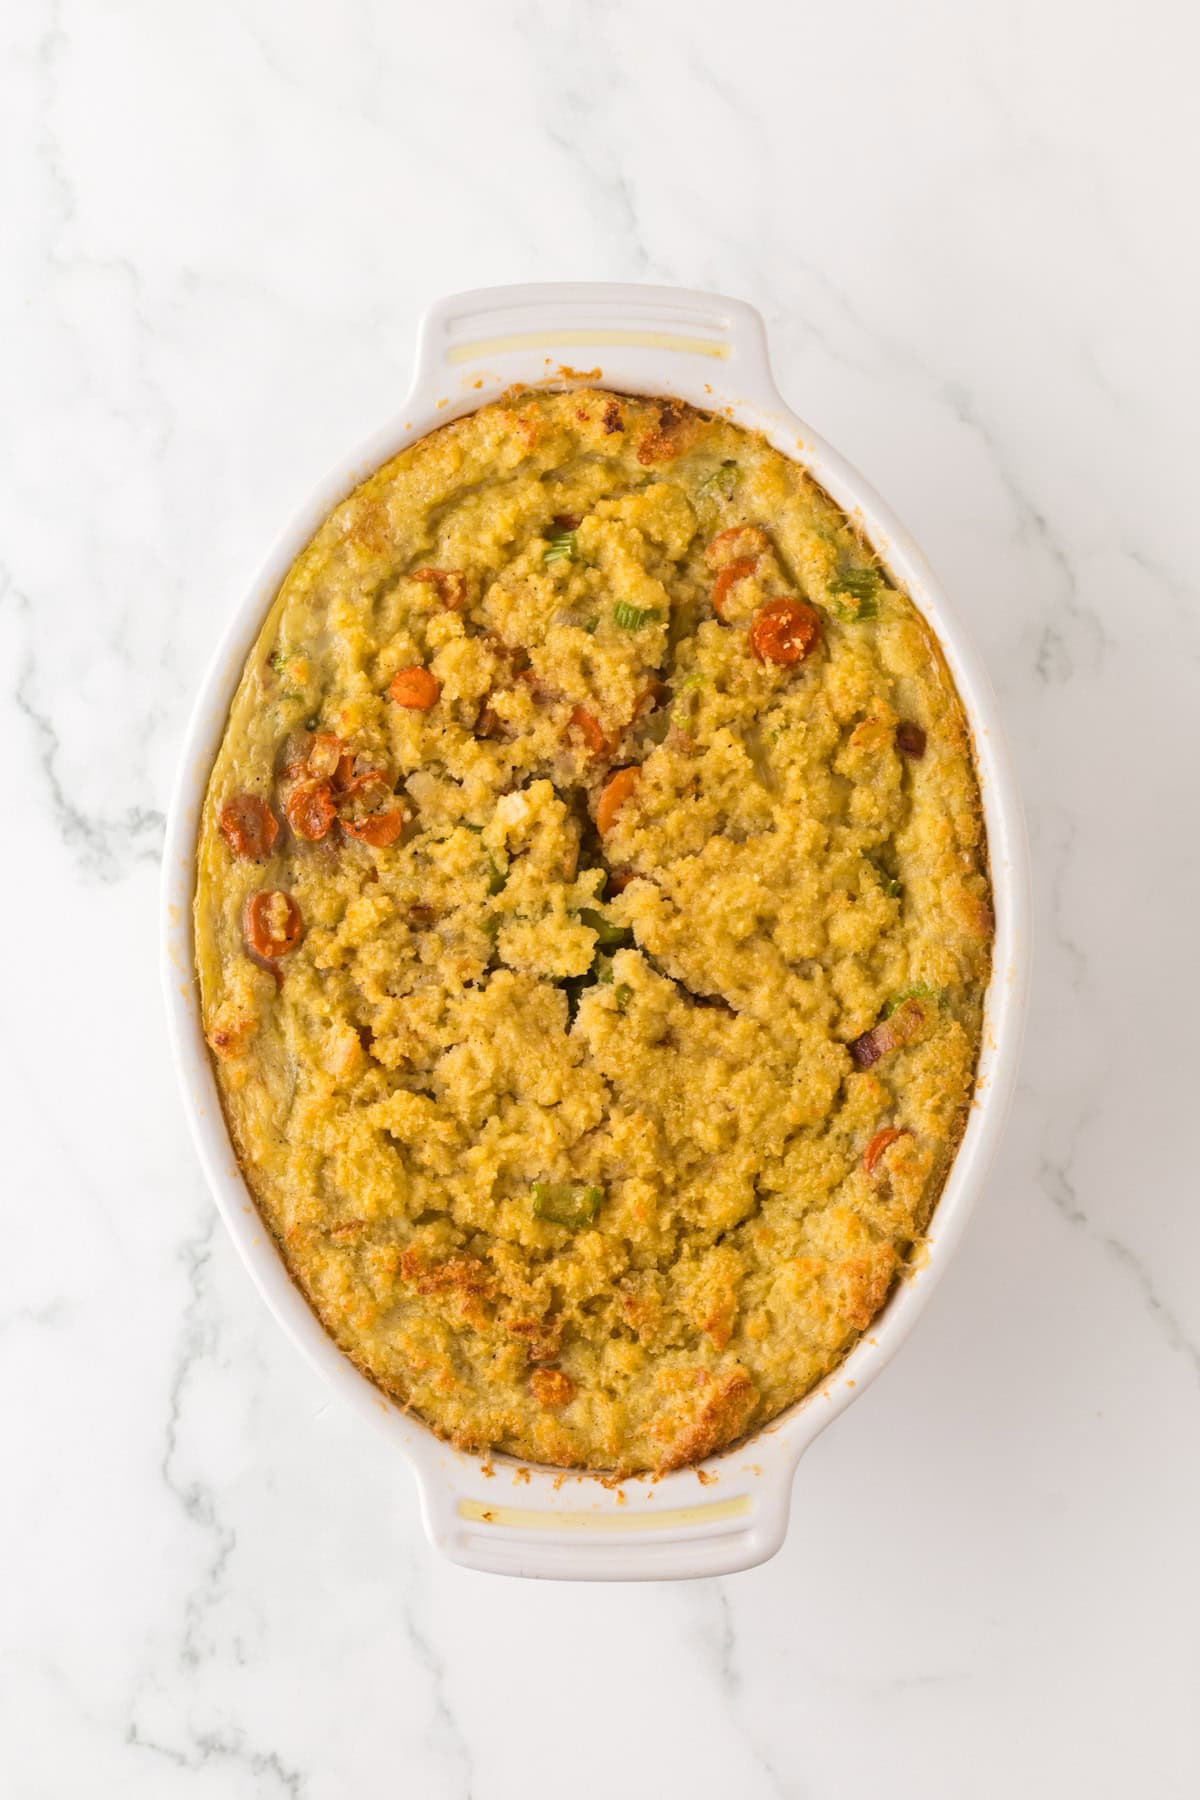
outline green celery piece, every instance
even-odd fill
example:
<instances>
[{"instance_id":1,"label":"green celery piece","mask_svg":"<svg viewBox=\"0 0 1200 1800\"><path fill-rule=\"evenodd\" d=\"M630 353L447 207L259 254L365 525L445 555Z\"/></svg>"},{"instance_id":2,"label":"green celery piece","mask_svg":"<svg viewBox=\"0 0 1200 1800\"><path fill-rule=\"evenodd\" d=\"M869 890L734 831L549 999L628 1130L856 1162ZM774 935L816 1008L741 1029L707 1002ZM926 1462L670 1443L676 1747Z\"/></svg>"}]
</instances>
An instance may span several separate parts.
<instances>
[{"instance_id":1,"label":"green celery piece","mask_svg":"<svg viewBox=\"0 0 1200 1800\"><path fill-rule=\"evenodd\" d=\"M902 891L902 885L898 879L890 874L886 868L877 860L873 857L868 856L867 860L885 893L890 897L898 897Z\"/></svg>"},{"instance_id":2,"label":"green celery piece","mask_svg":"<svg viewBox=\"0 0 1200 1800\"><path fill-rule=\"evenodd\" d=\"M909 999L922 999L932 1001L940 1008L945 1004L947 996L945 989L933 987L923 982L917 982L902 990L890 998L884 1009L882 1017L888 1019Z\"/></svg>"},{"instance_id":3,"label":"green celery piece","mask_svg":"<svg viewBox=\"0 0 1200 1800\"><path fill-rule=\"evenodd\" d=\"M633 941L633 932L628 928L617 925L596 909L587 907L580 909L578 915L580 922L596 933L598 947L608 950L629 946Z\"/></svg>"},{"instance_id":4,"label":"green celery piece","mask_svg":"<svg viewBox=\"0 0 1200 1800\"><path fill-rule=\"evenodd\" d=\"M507 881L507 870L501 868L492 855L488 853L487 857L488 875L488 883L487 890L489 897L494 896L502 891Z\"/></svg>"},{"instance_id":5,"label":"green celery piece","mask_svg":"<svg viewBox=\"0 0 1200 1800\"><path fill-rule=\"evenodd\" d=\"M739 478L739 472L734 462L725 461L697 484L697 493L711 495L717 492L727 499L732 497Z\"/></svg>"},{"instance_id":6,"label":"green celery piece","mask_svg":"<svg viewBox=\"0 0 1200 1800\"><path fill-rule=\"evenodd\" d=\"M884 584L881 575L874 569L853 567L843 570L829 586L829 594L845 594L853 601L854 605L833 603L836 616L845 622L861 622L878 616L877 597Z\"/></svg>"},{"instance_id":7,"label":"green celery piece","mask_svg":"<svg viewBox=\"0 0 1200 1800\"><path fill-rule=\"evenodd\" d=\"M600 1188L566 1183L534 1182L531 1189L532 1210L535 1217L575 1231L593 1222L603 1197Z\"/></svg>"},{"instance_id":8,"label":"green celery piece","mask_svg":"<svg viewBox=\"0 0 1200 1800\"><path fill-rule=\"evenodd\" d=\"M688 722L689 710L686 705L682 706L678 704L682 697L707 685L707 678L701 674L693 673L680 682L674 690L674 696L677 703L673 708L670 717L673 724L682 728Z\"/></svg>"}]
</instances>

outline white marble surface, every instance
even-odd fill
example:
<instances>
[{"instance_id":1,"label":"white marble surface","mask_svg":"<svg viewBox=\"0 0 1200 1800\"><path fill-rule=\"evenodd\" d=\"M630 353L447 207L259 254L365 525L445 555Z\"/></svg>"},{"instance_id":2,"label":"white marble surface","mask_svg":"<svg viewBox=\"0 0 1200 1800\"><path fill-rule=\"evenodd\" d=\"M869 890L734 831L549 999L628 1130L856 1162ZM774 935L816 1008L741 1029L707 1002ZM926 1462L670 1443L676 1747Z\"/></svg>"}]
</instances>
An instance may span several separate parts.
<instances>
[{"instance_id":1,"label":"white marble surface","mask_svg":"<svg viewBox=\"0 0 1200 1800\"><path fill-rule=\"evenodd\" d=\"M1197 1143L1199 619L1196 568L1196 14L1176 0L810 4L323 5L317 0L24 0L0 21L0 458L0 748L5 776L4 1221L0 1269L0 1790L7 1797L503 1800L543 1792L826 1800L1195 1796L1200 1595L1200 1159ZM767 314L783 390L886 493L925 544L980 640L1013 730L1035 845L1040 956L1023 1084L1004 1152L957 1266L900 1359L801 1466L788 1547L771 1566L727 1581L628 1589L519 1585L444 1567L422 1541L407 1471L337 1408L273 1327L221 1232L193 1161L168 1066L156 968L157 868L165 800L189 695L242 579L314 478L397 404L423 303L451 288L555 275L677 281L744 294Z\"/></svg>"}]
</instances>

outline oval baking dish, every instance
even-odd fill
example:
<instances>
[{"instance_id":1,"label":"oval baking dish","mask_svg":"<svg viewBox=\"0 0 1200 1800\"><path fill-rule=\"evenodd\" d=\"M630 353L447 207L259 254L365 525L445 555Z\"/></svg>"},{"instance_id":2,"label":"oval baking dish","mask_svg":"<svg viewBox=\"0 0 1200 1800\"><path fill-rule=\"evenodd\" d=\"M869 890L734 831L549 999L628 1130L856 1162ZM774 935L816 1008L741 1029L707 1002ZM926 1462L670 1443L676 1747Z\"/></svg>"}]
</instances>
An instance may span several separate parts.
<instances>
[{"instance_id":1,"label":"oval baking dish","mask_svg":"<svg viewBox=\"0 0 1200 1800\"><path fill-rule=\"evenodd\" d=\"M661 288L569 284L479 291L441 301L422 322L412 391L397 418L326 481L296 518L241 603L204 683L189 728L167 829L164 900L164 973L174 1051L197 1149L222 1215L263 1296L281 1324L361 1412L389 1432L415 1468L429 1537L454 1561L489 1571L577 1579L667 1578L722 1573L753 1565L774 1554L785 1534L793 1472L804 1449L890 1358L924 1306L962 1231L998 1138L1016 1072L1029 958L1028 872L1021 811L985 675L917 548L872 490L789 410L773 385L760 316L745 304L701 293ZM458 1453L373 1387L327 1336L290 1278L244 1184L225 1126L200 1022L192 931L196 836L205 786L242 667L284 575L330 509L379 464L438 425L474 410L514 385L586 385L684 400L763 434L775 448L806 468L864 533L939 638L971 727L988 837L995 916L994 953L973 1111L929 1227L921 1264L907 1271L867 1334L819 1386L749 1441L696 1467L615 1486L590 1476Z\"/></svg>"}]
</instances>

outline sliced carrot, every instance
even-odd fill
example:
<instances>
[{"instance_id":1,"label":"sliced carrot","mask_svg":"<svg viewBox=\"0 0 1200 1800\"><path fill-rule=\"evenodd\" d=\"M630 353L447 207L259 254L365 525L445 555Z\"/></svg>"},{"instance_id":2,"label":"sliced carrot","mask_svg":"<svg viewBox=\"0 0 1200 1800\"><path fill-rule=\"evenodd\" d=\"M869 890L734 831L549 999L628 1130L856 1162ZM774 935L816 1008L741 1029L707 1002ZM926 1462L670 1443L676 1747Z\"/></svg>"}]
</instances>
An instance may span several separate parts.
<instances>
[{"instance_id":1,"label":"sliced carrot","mask_svg":"<svg viewBox=\"0 0 1200 1800\"><path fill-rule=\"evenodd\" d=\"M549 700L562 697L547 685L534 667L530 666L517 671L515 679L526 686L535 705L540 705Z\"/></svg>"},{"instance_id":2,"label":"sliced carrot","mask_svg":"<svg viewBox=\"0 0 1200 1800\"><path fill-rule=\"evenodd\" d=\"M608 738L598 720L591 711L580 705L576 705L571 712L568 722L568 730L574 730L581 735L590 751L595 755L602 755L610 749Z\"/></svg>"},{"instance_id":3,"label":"sliced carrot","mask_svg":"<svg viewBox=\"0 0 1200 1800\"><path fill-rule=\"evenodd\" d=\"M639 693L634 704L633 721L655 709L670 693L669 684L657 677L652 679Z\"/></svg>"},{"instance_id":4,"label":"sliced carrot","mask_svg":"<svg viewBox=\"0 0 1200 1800\"><path fill-rule=\"evenodd\" d=\"M357 820L342 818L340 822L344 831L356 840L374 847L386 847L393 844L402 831L407 819L406 811L399 806L384 812L369 814Z\"/></svg>"},{"instance_id":5,"label":"sliced carrot","mask_svg":"<svg viewBox=\"0 0 1200 1800\"><path fill-rule=\"evenodd\" d=\"M637 877L637 871L630 867L624 867L612 870L608 873L606 885L606 897L611 898L621 893Z\"/></svg>"},{"instance_id":6,"label":"sliced carrot","mask_svg":"<svg viewBox=\"0 0 1200 1800\"><path fill-rule=\"evenodd\" d=\"M467 597L467 583L465 571L459 570L447 571L429 567L424 567L413 572L413 579L434 586L443 605L451 610L460 610Z\"/></svg>"},{"instance_id":7,"label":"sliced carrot","mask_svg":"<svg viewBox=\"0 0 1200 1800\"><path fill-rule=\"evenodd\" d=\"M296 836L313 842L321 840L328 834L337 813L329 779L298 781L288 792L284 806L285 814L289 825Z\"/></svg>"},{"instance_id":8,"label":"sliced carrot","mask_svg":"<svg viewBox=\"0 0 1200 1800\"><path fill-rule=\"evenodd\" d=\"M328 778L334 775L343 752L343 741L332 733L317 733L313 738L308 751L306 762L308 771L313 777Z\"/></svg>"},{"instance_id":9,"label":"sliced carrot","mask_svg":"<svg viewBox=\"0 0 1200 1800\"><path fill-rule=\"evenodd\" d=\"M339 823L346 834L357 841L379 848L389 846L398 838L408 819L407 809L396 801L390 782L381 770L371 769L356 777L348 786L339 810ZM361 805L364 811L346 812L347 805L354 807ZM373 799L376 803L374 810L370 810L369 803Z\"/></svg>"},{"instance_id":10,"label":"sliced carrot","mask_svg":"<svg viewBox=\"0 0 1200 1800\"><path fill-rule=\"evenodd\" d=\"M379 767L364 767L347 784L343 791L343 798L347 799L356 796L362 798L374 790L386 794L389 798L393 792L391 782L385 770Z\"/></svg>"},{"instance_id":11,"label":"sliced carrot","mask_svg":"<svg viewBox=\"0 0 1200 1800\"><path fill-rule=\"evenodd\" d=\"M704 553L705 560L709 568L715 570L721 567L735 555L755 559L771 548L770 541L765 531L754 525L735 525L720 532L708 544Z\"/></svg>"},{"instance_id":12,"label":"sliced carrot","mask_svg":"<svg viewBox=\"0 0 1200 1800\"><path fill-rule=\"evenodd\" d=\"M303 935L302 915L294 899L284 891L276 889L263 889L251 896L246 903L244 918L244 933L249 948L255 955L271 961L293 950Z\"/></svg>"},{"instance_id":13,"label":"sliced carrot","mask_svg":"<svg viewBox=\"0 0 1200 1800\"><path fill-rule=\"evenodd\" d=\"M881 1130L872 1137L867 1146L863 1158L863 1167L868 1177L872 1174L880 1158L888 1148L900 1138L906 1135L911 1135L907 1128L888 1127Z\"/></svg>"},{"instance_id":14,"label":"sliced carrot","mask_svg":"<svg viewBox=\"0 0 1200 1800\"><path fill-rule=\"evenodd\" d=\"M722 567L715 576L711 592L711 603L718 617L723 617L723 605L731 588L741 581L754 573L758 561L757 557L741 557Z\"/></svg>"},{"instance_id":15,"label":"sliced carrot","mask_svg":"<svg viewBox=\"0 0 1200 1800\"><path fill-rule=\"evenodd\" d=\"M600 794L595 817L597 828L602 835L612 827L620 807L632 796L640 780L640 768L635 765L619 770L610 777Z\"/></svg>"},{"instance_id":16,"label":"sliced carrot","mask_svg":"<svg viewBox=\"0 0 1200 1800\"><path fill-rule=\"evenodd\" d=\"M233 855L250 860L261 860L269 854L276 840L279 828L277 819L268 805L256 795L245 793L234 796L222 809L218 821L220 831Z\"/></svg>"},{"instance_id":17,"label":"sliced carrot","mask_svg":"<svg viewBox=\"0 0 1200 1800\"><path fill-rule=\"evenodd\" d=\"M400 670L394 677L389 688L390 697L398 704L408 709L427 711L434 706L441 692L441 683L429 670L419 665L413 665Z\"/></svg>"},{"instance_id":18,"label":"sliced carrot","mask_svg":"<svg viewBox=\"0 0 1200 1800\"><path fill-rule=\"evenodd\" d=\"M752 622L749 635L751 649L759 661L788 666L804 660L816 646L820 635L820 620L815 608L803 602L798 603L782 597L770 601L757 611Z\"/></svg>"}]
</instances>

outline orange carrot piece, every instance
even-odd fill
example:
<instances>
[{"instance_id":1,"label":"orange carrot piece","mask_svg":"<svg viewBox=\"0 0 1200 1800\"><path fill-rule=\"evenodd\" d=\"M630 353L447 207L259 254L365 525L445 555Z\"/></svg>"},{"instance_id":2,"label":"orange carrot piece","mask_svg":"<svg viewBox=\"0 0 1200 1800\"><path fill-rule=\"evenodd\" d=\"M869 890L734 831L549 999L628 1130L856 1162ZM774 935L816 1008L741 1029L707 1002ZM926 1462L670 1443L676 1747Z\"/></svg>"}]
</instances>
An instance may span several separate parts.
<instances>
[{"instance_id":1,"label":"orange carrot piece","mask_svg":"<svg viewBox=\"0 0 1200 1800\"><path fill-rule=\"evenodd\" d=\"M805 659L816 646L820 635L820 620L815 608L805 603L798 603L782 597L770 601L756 612L749 633L750 647L760 662L786 666L795 664Z\"/></svg>"},{"instance_id":2,"label":"orange carrot piece","mask_svg":"<svg viewBox=\"0 0 1200 1800\"><path fill-rule=\"evenodd\" d=\"M407 816L403 808L397 807L384 812L370 814L358 819L341 818L340 822L344 831L356 840L377 848L392 845L403 830Z\"/></svg>"},{"instance_id":3,"label":"orange carrot piece","mask_svg":"<svg viewBox=\"0 0 1200 1800\"><path fill-rule=\"evenodd\" d=\"M758 561L757 557L743 557L735 560L721 568L716 575L711 592L711 603L718 617L723 617L723 605L731 588L754 572Z\"/></svg>"},{"instance_id":4,"label":"orange carrot piece","mask_svg":"<svg viewBox=\"0 0 1200 1800\"><path fill-rule=\"evenodd\" d=\"M581 735L592 754L601 755L608 751L610 747L607 736L595 715L589 709L577 704L571 712L568 722L568 729L576 731Z\"/></svg>"},{"instance_id":5,"label":"orange carrot piece","mask_svg":"<svg viewBox=\"0 0 1200 1800\"><path fill-rule=\"evenodd\" d=\"M317 733L313 738L307 754L307 769L314 778L328 778L334 775L343 752L342 740L332 733Z\"/></svg>"},{"instance_id":6,"label":"orange carrot piece","mask_svg":"<svg viewBox=\"0 0 1200 1800\"><path fill-rule=\"evenodd\" d=\"M460 610L467 597L467 584L465 571L459 570L447 571L429 567L424 567L413 572L413 579L434 586L442 604L449 610Z\"/></svg>"},{"instance_id":7,"label":"orange carrot piece","mask_svg":"<svg viewBox=\"0 0 1200 1800\"><path fill-rule=\"evenodd\" d=\"M220 832L234 855L249 860L261 860L269 854L277 838L279 825L270 807L256 795L245 793L232 797L222 809L218 821Z\"/></svg>"},{"instance_id":8,"label":"orange carrot piece","mask_svg":"<svg viewBox=\"0 0 1200 1800\"><path fill-rule=\"evenodd\" d=\"M751 525L735 525L720 532L708 544L704 553L705 561L710 569L719 569L727 559L737 553L756 559L771 547L769 538L762 528Z\"/></svg>"},{"instance_id":9,"label":"orange carrot piece","mask_svg":"<svg viewBox=\"0 0 1200 1800\"><path fill-rule=\"evenodd\" d=\"M867 1146L863 1158L863 1167L868 1177L872 1174L880 1158L892 1144L905 1135L911 1135L906 1128L889 1127L881 1130L872 1137Z\"/></svg>"},{"instance_id":10,"label":"orange carrot piece","mask_svg":"<svg viewBox=\"0 0 1200 1800\"><path fill-rule=\"evenodd\" d=\"M376 848L386 847L395 842L408 820L408 808L397 803L390 783L382 770L368 769L351 781L344 794L339 812L339 822L343 831L352 838ZM359 805L363 807L362 811L346 810ZM376 803L374 810L368 810L371 799Z\"/></svg>"},{"instance_id":11,"label":"orange carrot piece","mask_svg":"<svg viewBox=\"0 0 1200 1800\"><path fill-rule=\"evenodd\" d=\"M276 889L263 889L251 896L245 905L244 932L248 947L258 956L271 961L293 950L303 935L302 915L294 899L284 891Z\"/></svg>"},{"instance_id":12,"label":"orange carrot piece","mask_svg":"<svg viewBox=\"0 0 1200 1800\"><path fill-rule=\"evenodd\" d=\"M428 711L434 706L441 692L441 683L429 670L419 665L413 665L400 670L394 677L389 688L391 699L406 709Z\"/></svg>"},{"instance_id":13,"label":"orange carrot piece","mask_svg":"<svg viewBox=\"0 0 1200 1800\"><path fill-rule=\"evenodd\" d=\"M285 801L284 810L289 825L296 836L311 841L318 841L328 834L336 815L329 779L299 781L291 788Z\"/></svg>"},{"instance_id":14,"label":"orange carrot piece","mask_svg":"<svg viewBox=\"0 0 1200 1800\"><path fill-rule=\"evenodd\" d=\"M635 765L619 770L610 777L601 792L596 811L596 824L600 834L605 834L611 827L621 806L632 796L640 780L640 768Z\"/></svg>"}]
</instances>

